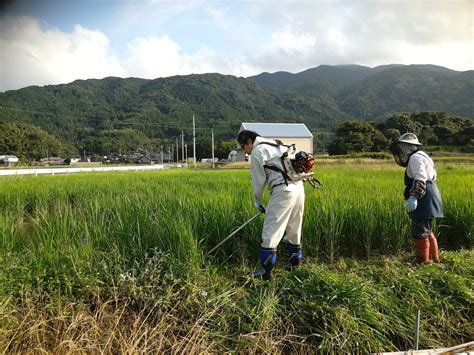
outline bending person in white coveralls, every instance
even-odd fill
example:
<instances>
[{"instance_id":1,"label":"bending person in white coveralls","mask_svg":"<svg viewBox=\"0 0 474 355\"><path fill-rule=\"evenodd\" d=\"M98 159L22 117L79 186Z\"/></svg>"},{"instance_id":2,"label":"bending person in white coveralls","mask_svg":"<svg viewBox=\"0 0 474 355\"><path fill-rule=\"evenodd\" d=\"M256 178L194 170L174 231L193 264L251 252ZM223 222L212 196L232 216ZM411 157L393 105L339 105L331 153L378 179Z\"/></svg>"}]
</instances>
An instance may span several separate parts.
<instances>
[{"instance_id":1,"label":"bending person in white coveralls","mask_svg":"<svg viewBox=\"0 0 474 355\"><path fill-rule=\"evenodd\" d=\"M299 266L302 261L301 231L303 218L305 194L302 181L286 181L280 172L272 170L271 167L284 168L280 158L287 148L278 145L276 141L264 138L252 131L244 130L239 133L237 140L243 150L250 155L251 163L251 176L255 207L265 213L260 254L261 267L250 276L269 281L272 277L272 272L277 260L277 247L282 239L289 243L288 249L289 263L290 269ZM270 198L267 208L263 208L262 197L266 185L269 190Z\"/></svg>"}]
</instances>

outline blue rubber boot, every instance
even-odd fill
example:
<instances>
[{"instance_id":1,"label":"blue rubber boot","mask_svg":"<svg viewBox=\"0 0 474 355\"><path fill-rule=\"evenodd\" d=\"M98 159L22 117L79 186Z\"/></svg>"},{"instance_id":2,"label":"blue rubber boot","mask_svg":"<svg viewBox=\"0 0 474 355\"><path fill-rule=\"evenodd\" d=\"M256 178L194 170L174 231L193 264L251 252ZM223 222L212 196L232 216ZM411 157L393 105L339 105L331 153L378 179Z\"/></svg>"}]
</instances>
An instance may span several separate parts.
<instances>
[{"instance_id":1,"label":"blue rubber boot","mask_svg":"<svg viewBox=\"0 0 474 355\"><path fill-rule=\"evenodd\" d=\"M302 245L300 244L296 245L290 244L288 247L288 264L286 268L286 269L291 270L292 270L298 267L302 264L303 253L302 252Z\"/></svg>"},{"instance_id":2,"label":"blue rubber boot","mask_svg":"<svg viewBox=\"0 0 474 355\"><path fill-rule=\"evenodd\" d=\"M263 280L272 280L272 271L275 266L277 260L276 249L268 248L261 248L260 253L261 267L256 271L251 273L250 276L255 278L259 278Z\"/></svg>"}]
</instances>

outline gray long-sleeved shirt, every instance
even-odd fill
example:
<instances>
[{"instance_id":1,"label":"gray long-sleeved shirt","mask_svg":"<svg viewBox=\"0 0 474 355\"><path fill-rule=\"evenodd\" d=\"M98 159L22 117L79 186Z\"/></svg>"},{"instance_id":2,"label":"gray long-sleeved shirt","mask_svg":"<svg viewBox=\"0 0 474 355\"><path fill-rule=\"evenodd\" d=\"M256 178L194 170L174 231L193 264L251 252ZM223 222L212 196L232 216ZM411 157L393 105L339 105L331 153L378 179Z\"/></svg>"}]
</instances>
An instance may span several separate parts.
<instances>
[{"instance_id":1,"label":"gray long-sleeved shirt","mask_svg":"<svg viewBox=\"0 0 474 355\"><path fill-rule=\"evenodd\" d=\"M426 153L422 151L418 151L412 155L409 161L407 168L407 173L408 177L415 180L424 182L431 181L436 179L436 172L434 168L434 164L432 160Z\"/></svg>"}]
</instances>

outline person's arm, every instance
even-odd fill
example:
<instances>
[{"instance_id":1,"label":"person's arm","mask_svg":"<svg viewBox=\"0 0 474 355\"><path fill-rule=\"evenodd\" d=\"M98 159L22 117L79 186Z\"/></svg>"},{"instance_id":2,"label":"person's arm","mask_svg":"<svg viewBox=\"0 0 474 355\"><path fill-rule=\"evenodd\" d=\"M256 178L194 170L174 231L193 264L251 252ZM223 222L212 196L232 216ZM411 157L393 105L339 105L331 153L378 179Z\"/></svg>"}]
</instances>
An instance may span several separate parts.
<instances>
[{"instance_id":1,"label":"person's arm","mask_svg":"<svg viewBox=\"0 0 474 355\"><path fill-rule=\"evenodd\" d=\"M413 185L410 191L410 195L415 197L417 199L421 199L425 195L426 189L426 182L428 179L428 174L423 156L416 154L410 159L409 164L409 169L414 180Z\"/></svg>"},{"instance_id":2,"label":"person's arm","mask_svg":"<svg viewBox=\"0 0 474 355\"><path fill-rule=\"evenodd\" d=\"M254 197L254 202L258 203L258 204L262 205L262 198L266 180L266 176L264 166L263 155L261 151L254 148L253 154L251 156L251 173L252 185Z\"/></svg>"}]
</instances>

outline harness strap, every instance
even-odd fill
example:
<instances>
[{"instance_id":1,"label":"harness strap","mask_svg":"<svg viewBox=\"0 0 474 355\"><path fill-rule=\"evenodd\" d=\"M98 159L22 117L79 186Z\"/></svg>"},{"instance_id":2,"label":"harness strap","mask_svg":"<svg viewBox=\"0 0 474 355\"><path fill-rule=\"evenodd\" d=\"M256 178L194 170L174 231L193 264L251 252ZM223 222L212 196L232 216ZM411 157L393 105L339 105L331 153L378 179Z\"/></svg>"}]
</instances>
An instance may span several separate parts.
<instances>
[{"instance_id":1,"label":"harness strap","mask_svg":"<svg viewBox=\"0 0 474 355\"><path fill-rule=\"evenodd\" d=\"M286 186L288 186L288 180L291 180L288 175L285 171L276 166L267 165L263 165L263 167L271 170L277 172L281 173L284 179Z\"/></svg>"},{"instance_id":2,"label":"harness strap","mask_svg":"<svg viewBox=\"0 0 474 355\"><path fill-rule=\"evenodd\" d=\"M281 173L285 182L285 185L288 186L288 180L291 180L288 175L286 171L287 170L283 170L276 166L270 165L263 165L263 167L271 170L277 172ZM283 146L287 148L289 148L293 145L286 145L282 142L276 139L276 143L268 142L261 142L256 145L259 145L264 144L268 145L279 148L277 147ZM282 164L285 169L283 162L282 163Z\"/></svg>"},{"instance_id":3,"label":"harness strap","mask_svg":"<svg viewBox=\"0 0 474 355\"><path fill-rule=\"evenodd\" d=\"M278 183L274 185L273 184L270 188L270 193L272 193L272 192L276 187L281 186L286 184L283 182L282 183Z\"/></svg>"},{"instance_id":4,"label":"harness strap","mask_svg":"<svg viewBox=\"0 0 474 355\"><path fill-rule=\"evenodd\" d=\"M276 140L276 143L266 142L261 142L256 145L259 145L264 144L276 147L283 146L289 148L295 144L287 145L283 144L283 142Z\"/></svg>"}]
</instances>

